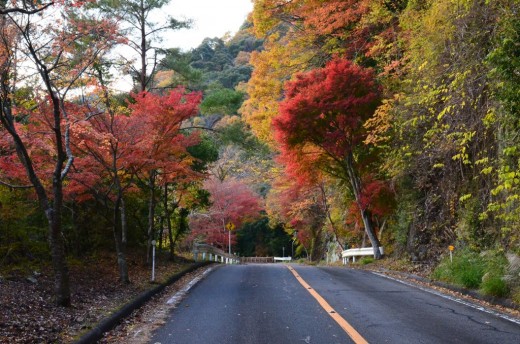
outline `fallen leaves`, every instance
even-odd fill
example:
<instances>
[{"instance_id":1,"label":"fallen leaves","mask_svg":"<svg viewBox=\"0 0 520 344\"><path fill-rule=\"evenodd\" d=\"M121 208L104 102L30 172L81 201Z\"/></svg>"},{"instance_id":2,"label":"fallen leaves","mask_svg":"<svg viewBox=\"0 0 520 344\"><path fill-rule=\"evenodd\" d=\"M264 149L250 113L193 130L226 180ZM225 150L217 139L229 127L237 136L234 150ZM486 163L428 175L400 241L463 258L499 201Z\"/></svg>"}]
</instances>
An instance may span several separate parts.
<instances>
[{"instance_id":1,"label":"fallen leaves","mask_svg":"<svg viewBox=\"0 0 520 344\"><path fill-rule=\"evenodd\" d=\"M130 257L129 261L133 261L129 268L132 283L128 284L117 283L118 275L117 267L114 257L108 254L95 258L87 259L80 263L71 264L70 271L73 305L69 308L56 307L53 303L53 283L52 270L48 267L42 267L40 272L28 275L19 271L11 273L0 278L0 343L69 343L73 342L109 314L137 296L143 291L152 287L150 283L150 268L143 263L135 263L140 261L140 257ZM157 261L156 272L157 280L160 281L180 270L183 264L173 263L165 259Z\"/></svg>"}]
</instances>

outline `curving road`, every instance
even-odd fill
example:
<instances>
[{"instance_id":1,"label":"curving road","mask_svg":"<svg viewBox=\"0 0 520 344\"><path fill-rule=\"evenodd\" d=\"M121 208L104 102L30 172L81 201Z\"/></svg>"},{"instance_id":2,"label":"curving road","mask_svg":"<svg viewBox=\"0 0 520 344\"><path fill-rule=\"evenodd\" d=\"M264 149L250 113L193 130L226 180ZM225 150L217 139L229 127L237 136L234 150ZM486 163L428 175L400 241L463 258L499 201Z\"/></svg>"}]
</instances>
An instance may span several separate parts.
<instances>
[{"instance_id":1,"label":"curving road","mask_svg":"<svg viewBox=\"0 0 520 344\"><path fill-rule=\"evenodd\" d=\"M475 343L520 343L520 319L505 319L475 306L464 304L446 297L369 272L344 268L314 267L276 264L220 266L195 286L173 312L166 324L155 332L151 344L184 343L257 343L267 344L308 343Z\"/></svg>"}]
</instances>

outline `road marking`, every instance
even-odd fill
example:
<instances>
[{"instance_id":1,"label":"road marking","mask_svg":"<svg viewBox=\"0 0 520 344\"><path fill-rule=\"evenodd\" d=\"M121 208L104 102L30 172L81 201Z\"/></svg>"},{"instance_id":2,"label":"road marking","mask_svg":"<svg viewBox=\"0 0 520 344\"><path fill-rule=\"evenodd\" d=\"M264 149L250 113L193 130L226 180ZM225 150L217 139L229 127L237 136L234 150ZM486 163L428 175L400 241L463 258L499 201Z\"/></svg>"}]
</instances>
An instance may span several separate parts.
<instances>
[{"instance_id":1,"label":"road marking","mask_svg":"<svg viewBox=\"0 0 520 344\"><path fill-rule=\"evenodd\" d=\"M380 273L372 271L373 274L389 279L408 286L416 288L421 290L441 297L464 305L478 310L501 318L507 320L516 324L520 325L520 320L516 319L505 314L499 313L468 301L459 298L453 297L429 288L423 287L419 285L411 283Z\"/></svg>"},{"instance_id":2,"label":"road marking","mask_svg":"<svg viewBox=\"0 0 520 344\"><path fill-rule=\"evenodd\" d=\"M299 282L317 301L320 305L338 324L356 344L369 344L350 324L333 309L323 297L319 294L308 284L303 279L293 267L287 266L291 272Z\"/></svg>"}]
</instances>

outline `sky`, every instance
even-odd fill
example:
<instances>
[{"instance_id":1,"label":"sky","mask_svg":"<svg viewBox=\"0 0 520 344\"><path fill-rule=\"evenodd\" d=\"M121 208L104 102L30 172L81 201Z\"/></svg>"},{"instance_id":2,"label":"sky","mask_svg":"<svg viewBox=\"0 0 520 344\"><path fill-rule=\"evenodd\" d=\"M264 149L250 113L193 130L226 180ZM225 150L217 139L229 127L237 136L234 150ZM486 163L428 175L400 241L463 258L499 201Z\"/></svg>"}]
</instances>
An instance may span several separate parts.
<instances>
[{"instance_id":1,"label":"sky","mask_svg":"<svg viewBox=\"0 0 520 344\"><path fill-rule=\"evenodd\" d=\"M183 29L172 33L168 33L164 43L170 47L179 47L185 51L198 46L205 37L212 37L222 38L227 32L234 34L246 20L247 16L252 10L253 5L251 0L171 0L170 4L165 7L164 11L176 19L191 19L194 21L193 28L188 30Z\"/></svg>"}]
</instances>

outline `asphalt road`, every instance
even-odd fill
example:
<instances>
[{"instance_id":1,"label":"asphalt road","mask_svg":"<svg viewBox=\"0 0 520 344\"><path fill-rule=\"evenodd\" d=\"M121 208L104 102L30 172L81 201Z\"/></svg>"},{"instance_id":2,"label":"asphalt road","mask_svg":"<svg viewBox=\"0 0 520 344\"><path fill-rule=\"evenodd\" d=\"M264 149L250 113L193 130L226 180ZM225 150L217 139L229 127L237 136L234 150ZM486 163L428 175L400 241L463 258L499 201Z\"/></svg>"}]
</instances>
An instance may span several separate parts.
<instances>
[{"instance_id":1,"label":"asphalt road","mask_svg":"<svg viewBox=\"0 0 520 344\"><path fill-rule=\"evenodd\" d=\"M282 264L220 266L195 286L172 313L166 324L155 332L151 343L210 343L271 344L304 343L451 343L520 343L520 319L507 320L485 311L415 287L365 271L342 268L322 268L293 265L294 273ZM298 279L303 279L304 286Z\"/></svg>"}]
</instances>

